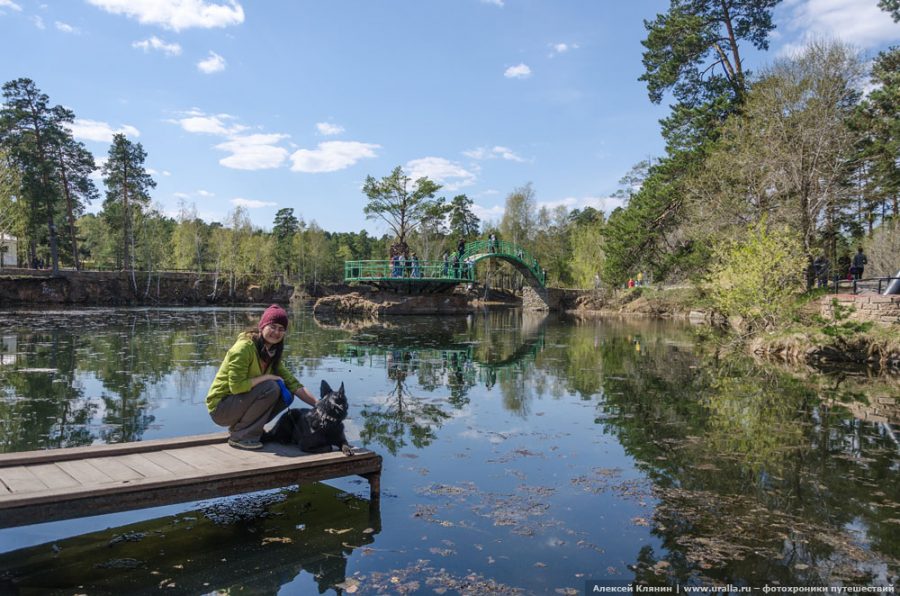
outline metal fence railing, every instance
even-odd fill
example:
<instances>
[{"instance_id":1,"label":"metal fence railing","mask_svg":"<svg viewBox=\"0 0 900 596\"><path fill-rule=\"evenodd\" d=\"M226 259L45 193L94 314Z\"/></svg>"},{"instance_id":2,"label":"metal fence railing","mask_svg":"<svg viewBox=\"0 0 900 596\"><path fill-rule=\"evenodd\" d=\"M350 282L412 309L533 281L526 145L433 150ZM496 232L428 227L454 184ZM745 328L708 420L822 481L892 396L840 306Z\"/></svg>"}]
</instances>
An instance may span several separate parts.
<instances>
[{"instance_id":1,"label":"metal fence railing","mask_svg":"<svg viewBox=\"0 0 900 596\"><path fill-rule=\"evenodd\" d=\"M871 291L881 295L891 286L892 282L900 282L900 277L879 277L856 279L848 279L835 277L827 283L828 289L834 293L849 293L856 294L866 291ZM827 287L820 282L819 287Z\"/></svg>"}]
</instances>

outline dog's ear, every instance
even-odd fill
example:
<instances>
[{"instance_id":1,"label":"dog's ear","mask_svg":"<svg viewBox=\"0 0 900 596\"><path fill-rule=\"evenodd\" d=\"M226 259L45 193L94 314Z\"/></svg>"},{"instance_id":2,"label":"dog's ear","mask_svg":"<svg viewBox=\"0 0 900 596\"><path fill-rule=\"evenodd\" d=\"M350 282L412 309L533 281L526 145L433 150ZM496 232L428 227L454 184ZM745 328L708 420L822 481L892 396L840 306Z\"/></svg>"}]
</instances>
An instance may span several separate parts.
<instances>
[{"instance_id":1,"label":"dog's ear","mask_svg":"<svg viewBox=\"0 0 900 596\"><path fill-rule=\"evenodd\" d=\"M329 384L324 380L322 380L320 390L321 397L323 398L327 395L332 392L332 390Z\"/></svg>"},{"instance_id":2,"label":"dog's ear","mask_svg":"<svg viewBox=\"0 0 900 596\"><path fill-rule=\"evenodd\" d=\"M343 398L347 397L345 396L344 383L342 382L340 386L338 391L338 395L342 398Z\"/></svg>"}]
</instances>

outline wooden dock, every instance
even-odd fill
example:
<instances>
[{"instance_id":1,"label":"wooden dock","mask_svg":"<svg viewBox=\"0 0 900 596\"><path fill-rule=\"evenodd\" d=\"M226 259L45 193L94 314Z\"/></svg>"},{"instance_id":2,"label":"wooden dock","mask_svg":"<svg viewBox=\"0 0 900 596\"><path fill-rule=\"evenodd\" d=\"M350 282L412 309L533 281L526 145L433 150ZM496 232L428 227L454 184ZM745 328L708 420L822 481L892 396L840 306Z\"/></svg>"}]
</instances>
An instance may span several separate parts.
<instances>
[{"instance_id":1,"label":"wooden dock","mask_svg":"<svg viewBox=\"0 0 900 596\"><path fill-rule=\"evenodd\" d=\"M349 457L338 451L324 454L306 454L291 445L267 444L264 450L252 451L240 450L228 446L226 434L216 434L119 444L0 454L0 527L10 527L216 497L336 478L351 475L359 475L369 480L371 504L378 507L382 457L368 450L356 450Z\"/></svg>"}]
</instances>

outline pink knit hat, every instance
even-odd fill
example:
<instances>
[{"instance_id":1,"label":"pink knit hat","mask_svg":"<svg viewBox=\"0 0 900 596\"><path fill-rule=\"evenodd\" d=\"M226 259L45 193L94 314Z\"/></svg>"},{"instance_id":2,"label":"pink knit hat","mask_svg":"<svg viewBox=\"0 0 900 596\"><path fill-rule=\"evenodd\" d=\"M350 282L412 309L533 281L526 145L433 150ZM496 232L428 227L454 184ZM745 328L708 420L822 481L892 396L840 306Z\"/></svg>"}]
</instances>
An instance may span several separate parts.
<instances>
[{"instance_id":1,"label":"pink knit hat","mask_svg":"<svg viewBox=\"0 0 900 596\"><path fill-rule=\"evenodd\" d=\"M271 304L264 312L259 321L258 327L261 331L266 326L272 324L280 324L286 329L288 325L288 317L286 312L283 308L276 304Z\"/></svg>"}]
</instances>

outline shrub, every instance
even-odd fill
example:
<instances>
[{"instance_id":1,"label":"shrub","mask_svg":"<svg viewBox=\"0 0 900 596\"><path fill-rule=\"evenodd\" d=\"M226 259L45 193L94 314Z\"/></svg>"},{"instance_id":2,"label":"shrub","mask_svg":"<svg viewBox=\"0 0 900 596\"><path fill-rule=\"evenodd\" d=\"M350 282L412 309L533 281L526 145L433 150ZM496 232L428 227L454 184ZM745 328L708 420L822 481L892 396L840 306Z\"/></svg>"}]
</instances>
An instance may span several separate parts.
<instances>
[{"instance_id":1,"label":"shrub","mask_svg":"<svg viewBox=\"0 0 900 596\"><path fill-rule=\"evenodd\" d=\"M770 327L792 315L796 296L802 292L804 285L804 268L806 263L801 244L795 233L787 229L767 230L766 222L762 220L759 224L749 227L745 238L727 242L713 249L713 265L705 282L714 306L726 315L742 317L749 328Z\"/></svg>"}]
</instances>

